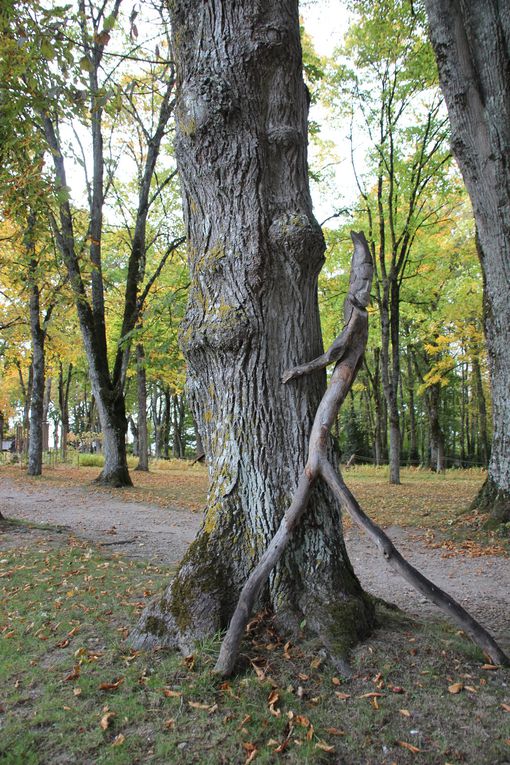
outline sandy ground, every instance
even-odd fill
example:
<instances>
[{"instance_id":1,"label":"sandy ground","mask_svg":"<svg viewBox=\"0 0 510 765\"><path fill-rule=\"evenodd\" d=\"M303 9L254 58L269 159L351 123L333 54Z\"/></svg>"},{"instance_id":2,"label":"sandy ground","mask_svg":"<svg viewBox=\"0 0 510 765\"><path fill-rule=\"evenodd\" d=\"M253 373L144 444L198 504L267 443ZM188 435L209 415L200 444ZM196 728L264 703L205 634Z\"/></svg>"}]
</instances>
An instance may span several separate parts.
<instances>
[{"instance_id":1,"label":"sandy ground","mask_svg":"<svg viewBox=\"0 0 510 765\"><path fill-rule=\"evenodd\" d=\"M199 529L201 522L200 514L176 508L163 508L153 505L121 501L93 488L22 487L1 476L0 481L0 512L7 518L59 526L79 537L103 546L105 551L120 552L128 557L143 559L172 566L176 565ZM455 598L477 619L489 629L505 649L510 650L510 559L491 555L473 559L466 556L444 557L443 550L427 548L423 535L416 531L393 527L386 531L403 555L426 576ZM365 589L416 616L423 618L441 618L440 612L390 569L371 541L355 528L346 535L347 547L354 567ZM0 551L10 541L0 530Z\"/></svg>"}]
</instances>

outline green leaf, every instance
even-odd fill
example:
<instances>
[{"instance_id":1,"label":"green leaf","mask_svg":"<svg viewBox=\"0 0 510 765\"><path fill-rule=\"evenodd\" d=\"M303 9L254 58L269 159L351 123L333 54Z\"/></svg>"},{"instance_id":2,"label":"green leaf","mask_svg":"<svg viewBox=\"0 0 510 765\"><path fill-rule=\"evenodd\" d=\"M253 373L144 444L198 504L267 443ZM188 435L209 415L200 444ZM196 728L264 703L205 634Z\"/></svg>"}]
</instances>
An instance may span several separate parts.
<instances>
[{"instance_id":1,"label":"green leaf","mask_svg":"<svg viewBox=\"0 0 510 765\"><path fill-rule=\"evenodd\" d=\"M80 59L79 63L80 69L87 72L91 72L92 70L92 64L86 55Z\"/></svg>"},{"instance_id":2,"label":"green leaf","mask_svg":"<svg viewBox=\"0 0 510 765\"><path fill-rule=\"evenodd\" d=\"M47 60L53 60L55 57L55 51L51 44L46 40L42 40L40 50L43 57Z\"/></svg>"}]
</instances>

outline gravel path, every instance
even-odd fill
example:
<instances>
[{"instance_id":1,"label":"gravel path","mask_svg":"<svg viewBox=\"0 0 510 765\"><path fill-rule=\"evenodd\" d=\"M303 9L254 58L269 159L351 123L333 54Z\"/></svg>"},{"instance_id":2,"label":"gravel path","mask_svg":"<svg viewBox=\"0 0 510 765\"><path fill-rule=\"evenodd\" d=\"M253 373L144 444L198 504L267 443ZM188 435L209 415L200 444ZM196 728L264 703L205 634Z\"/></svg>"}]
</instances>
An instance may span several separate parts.
<instances>
[{"instance_id":1,"label":"gravel path","mask_svg":"<svg viewBox=\"0 0 510 765\"><path fill-rule=\"evenodd\" d=\"M201 515L176 508L163 508L153 505L120 501L94 488L22 487L2 477L0 481L0 512L7 518L62 526L76 535L132 558L145 559L172 566L177 564L200 527ZM403 555L424 574L449 593L490 630L505 649L510 650L510 562L508 558L493 556L474 558L466 556L445 557L442 550L428 548L420 532L394 527L386 530ZM411 588L408 584L389 568L372 543L355 527L346 534L347 546L354 568L366 590L421 618L438 618L440 611ZM0 550L2 546L2 536L0 532Z\"/></svg>"}]
</instances>

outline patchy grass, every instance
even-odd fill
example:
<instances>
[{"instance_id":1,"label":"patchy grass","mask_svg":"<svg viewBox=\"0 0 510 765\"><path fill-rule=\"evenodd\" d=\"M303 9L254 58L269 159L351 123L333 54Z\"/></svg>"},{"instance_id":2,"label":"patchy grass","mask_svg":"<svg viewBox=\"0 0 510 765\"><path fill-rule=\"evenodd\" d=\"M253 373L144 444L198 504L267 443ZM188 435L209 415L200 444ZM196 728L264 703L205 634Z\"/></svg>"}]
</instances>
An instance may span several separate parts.
<instances>
[{"instance_id":1,"label":"patchy grass","mask_svg":"<svg viewBox=\"0 0 510 765\"><path fill-rule=\"evenodd\" d=\"M14 528L4 533L17 545L0 554L2 612L6 617L0 628L0 762L4 765L47 765L71 763L208 763L342 763L370 765L424 763L428 765L502 763L510 759L510 670L486 669L477 651L451 628L419 625L397 612L378 607L382 628L353 653L353 678L336 677L313 645L291 645L280 639L267 620L254 619L243 647L240 673L227 683L211 674L220 641L206 643L188 660L168 652L145 653L130 650L125 638L150 594L160 589L170 573L166 569L103 556L85 544L48 531L32 529L24 535Z\"/></svg>"}]
</instances>

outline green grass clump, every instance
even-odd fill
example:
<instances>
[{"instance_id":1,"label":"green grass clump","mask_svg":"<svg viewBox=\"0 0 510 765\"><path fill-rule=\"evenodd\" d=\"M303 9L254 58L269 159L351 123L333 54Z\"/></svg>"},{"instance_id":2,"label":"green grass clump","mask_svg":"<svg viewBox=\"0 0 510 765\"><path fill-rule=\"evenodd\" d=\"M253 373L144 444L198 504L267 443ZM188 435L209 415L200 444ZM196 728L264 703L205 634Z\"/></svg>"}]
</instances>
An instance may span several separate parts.
<instances>
[{"instance_id":1,"label":"green grass clump","mask_svg":"<svg viewBox=\"0 0 510 765\"><path fill-rule=\"evenodd\" d=\"M340 763L378 765L382 763L479 764L481 751L485 762L502 763L510 756L510 716L502 704L509 704L510 671L484 671L483 660L455 630L436 625L425 627L379 605L381 629L352 653L353 677L346 678L334 673L317 647L302 641L292 645L278 635L268 620L256 619L242 646L238 674L227 682L212 674L221 635L201 644L192 658L165 651L149 653L132 650L126 639L146 601L167 583L169 570L116 558L106 558L87 545L40 528L22 534L14 527L4 531L4 550L0 553L1 613L5 615L0 628L0 764L5 765L49 765L55 763L104 763L110 765L188 763L221 764L242 763ZM462 683L459 693L448 692L449 685Z\"/></svg>"}]
</instances>

